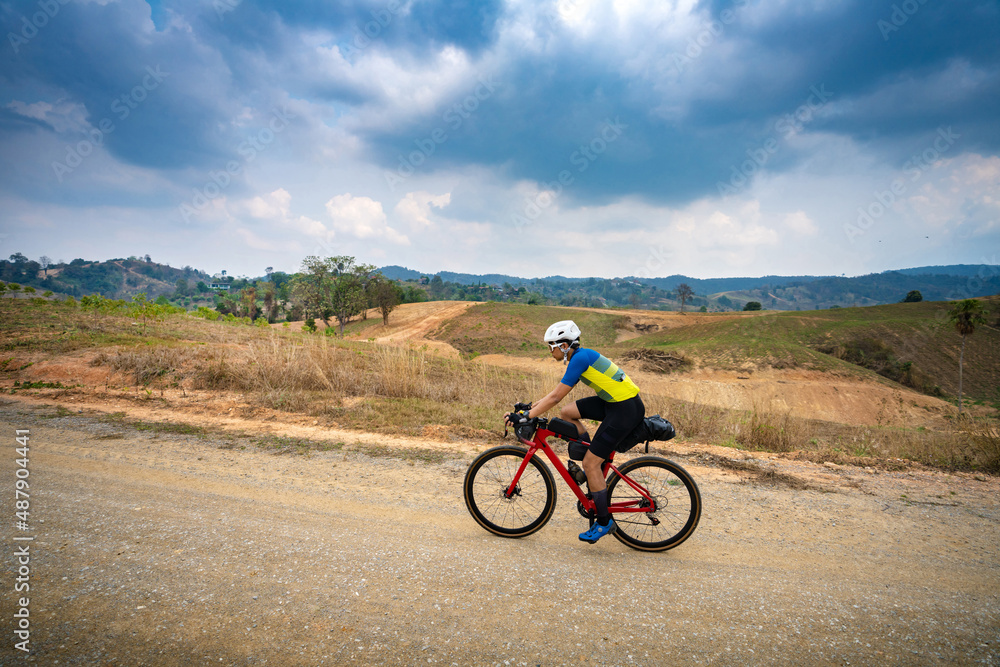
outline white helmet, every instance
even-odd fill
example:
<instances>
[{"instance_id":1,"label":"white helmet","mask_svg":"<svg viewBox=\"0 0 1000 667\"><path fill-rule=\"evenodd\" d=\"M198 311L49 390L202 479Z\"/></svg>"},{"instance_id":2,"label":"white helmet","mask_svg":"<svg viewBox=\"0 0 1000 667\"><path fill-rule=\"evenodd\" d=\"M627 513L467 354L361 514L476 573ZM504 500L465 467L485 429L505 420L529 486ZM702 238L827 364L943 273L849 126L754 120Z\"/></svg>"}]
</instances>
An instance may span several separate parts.
<instances>
[{"instance_id":1,"label":"white helmet","mask_svg":"<svg viewBox=\"0 0 1000 667\"><path fill-rule=\"evenodd\" d=\"M571 343L577 342L580 338L581 332L578 326L571 320L565 320L554 323L545 331L544 340L548 344L565 341Z\"/></svg>"}]
</instances>

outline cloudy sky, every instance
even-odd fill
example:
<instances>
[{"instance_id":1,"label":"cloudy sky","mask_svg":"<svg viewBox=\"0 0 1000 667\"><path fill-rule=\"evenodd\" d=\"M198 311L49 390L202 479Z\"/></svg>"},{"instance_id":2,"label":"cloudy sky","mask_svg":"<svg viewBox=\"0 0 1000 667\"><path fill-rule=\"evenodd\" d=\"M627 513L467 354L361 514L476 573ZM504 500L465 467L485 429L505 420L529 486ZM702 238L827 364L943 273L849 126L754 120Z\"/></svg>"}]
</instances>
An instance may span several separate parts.
<instances>
[{"instance_id":1,"label":"cloudy sky","mask_svg":"<svg viewBox=\"0 0 1000 667\"><path fill-rule=\"evenodd\" d=\"M157 261L255 277L267 267L294 272L306 255L353 255L361 262L418 269L539 276L660 276L855 275L911 266L1000 262L1000 2L977 0L613 0L344 0L36 0L0 2L4 40L0 48L0 254L96 259L149 254Z\"/></svg>"}]
</instances>

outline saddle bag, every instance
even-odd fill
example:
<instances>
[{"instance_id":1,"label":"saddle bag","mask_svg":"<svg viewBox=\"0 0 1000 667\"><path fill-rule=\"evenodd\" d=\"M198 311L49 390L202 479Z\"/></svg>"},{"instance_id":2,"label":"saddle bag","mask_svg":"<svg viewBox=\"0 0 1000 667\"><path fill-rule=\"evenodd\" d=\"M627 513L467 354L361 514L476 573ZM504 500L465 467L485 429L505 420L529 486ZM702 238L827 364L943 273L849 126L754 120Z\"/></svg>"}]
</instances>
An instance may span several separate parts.
<instances>
[{"instance_id":1,"label":"saddle bag","mask_svg":"<svg viewBox=\"0 0 1000 667\"><path fill-rule=\"evenodd\" d=\"M626 452L641 443L646 443L648 452L648 442L653 441L666 441L672 439L676 434L674 426L667 420L658 415L654 415L646 418L616 446L616 452Z\"/></svg>"}]
</instances>

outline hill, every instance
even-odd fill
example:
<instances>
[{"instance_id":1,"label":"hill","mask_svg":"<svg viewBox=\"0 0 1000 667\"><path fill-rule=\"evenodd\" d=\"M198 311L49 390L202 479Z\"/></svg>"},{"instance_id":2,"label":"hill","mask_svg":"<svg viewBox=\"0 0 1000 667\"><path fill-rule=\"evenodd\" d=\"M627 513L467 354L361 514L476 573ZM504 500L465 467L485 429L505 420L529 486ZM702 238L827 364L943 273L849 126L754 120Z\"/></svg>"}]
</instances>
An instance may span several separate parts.
<instances>
[{"instance_id":1,"label":"hill","mask_svg":"<svg viewBox=\"0 0 1000 667\"><path fill-rule=\"evenodd\" d=\"M629 277L612 279L551 277L526 279L502 274L466 274L447 272L424 274L399 266L387 266L380 269L390 279L414 282L434 275L442 281L429 295L433 299L476 300L487 299L588 307L624 307L678 311L681 307L677 287L685 283L693 289L695 295L684 304L695 311L703 307L709 312L740 310L750 301L760 302L764 309L801 311L829 308L880 305L900 302L913 290L920 291L924 300L945 301L1000 293L1000 269L991 265L953 265L935 267L919 267L852 277L820 276L777 276L707 279L698 279L680 275L648 279ZM480 286L487 286L491 293L484 295Z\"/></svg>"},{"instance_id":2,"label":"hill","mask_svg":"<svg viewBox=\"0 0 1000 667\"><path fill-rule=\"evenodd\" d=\"M192 286L199 280L207 281L211 278L206 272L197 270L189 266L179 269L167 265L133 257L103 261L90 261L75 259L68 263L47 264L44 268L39 262L31 261L18 252L8 260L0 260L0 281L34 287L38 290L50 290L56 293L77 297L89 294L98 294L113 299L126 298L144 291L151 300L161 295L173 294L177 289L178 280L187 280Z\"/></svg>"},{"instance_id":3,"label":"hill","mask_svg":"<svg viewBox=\"0 0 1000 667\"><path fill-rule=\"evenodd\" d=\"M638 311L609 312L597 310L490 303L473 306L443 324L430 336L470 355L500 354L537 357L546 353L541 337L547 325L559 319L575 319L586 334L585 343L617 355L647 359L651 356L637 351L649 350L663 354L660 358L686 360L689 367L731 371L792 370L852 375L877 381L882 378L932 396L957 396L958 356L961 338L947 322L948 302L923 302L869 307L831 309L806 313L782 312L685 315ZM1000 406L1000 298L986 299L992 326L983 326L967 339L963 390L966 397Z\"/></svg>"},{"instance_id":4,"label":"hill","mask_svg":"<svg viewBox=\"0 0 1000 667\"><path fill-rule=\"evenodd\" d=\"M804 311L840 307L867 306L898 303L912 291L920 291L924 300L943 301L1000 293L1000 269L992 265L957 265L918 267L853 277L819 276L776 276L700 279L679 275L648 279L634 278L571 278L559 275L530 279L502 274L471 274L442 271L431 276L393 264L379 269L386 277L404 283L401 298L404 302L426 300L493 301L594 308L613 308L674 311L682 308L712 312L741 311L749 302L759 302L764 310ZM0 260L0 280L76 297L97 293L109 298L126 298L143 291L152 299L162 295L174 298L192 293L197 281L210 282L209 273L187 266L181 269L150 261L149 257L90 261L78 258L68 263L41 263L16 252L9 260ZM678 287L686 283L695 293L682 304ZM254 284L254 278L231 283L233 292ZM178 281L186 281L186 287L178 291Z\"/></svg>"}]
</instances>

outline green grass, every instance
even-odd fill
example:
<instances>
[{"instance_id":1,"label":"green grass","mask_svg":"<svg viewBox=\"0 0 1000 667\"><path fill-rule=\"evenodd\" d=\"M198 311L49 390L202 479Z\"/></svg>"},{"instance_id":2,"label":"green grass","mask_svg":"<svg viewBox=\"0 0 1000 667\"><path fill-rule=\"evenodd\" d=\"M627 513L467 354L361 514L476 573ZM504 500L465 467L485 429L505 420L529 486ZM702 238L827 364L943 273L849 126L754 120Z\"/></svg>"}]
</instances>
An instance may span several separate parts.
<instances>
[{"instance_id":1,"label":"green grass","mask_svg":"<svg viewBox=\"0 0 1000 667\"><path fill-rule=\"evenodd\" d=\"M580 309L549 306L534 306L506 303L488 302L483 304L472 306L461 315L444 323L431 337L448 343L469 356L484 354L504 354L530 356L548 353L548 348L542 341L545 330L554 322L569 319L574 320L584 333L582 341L585 346L606 347L614 343L619 329L627 326L627 315L617 311L600 312Z\"/></svg>"},{"instance_id":2,"label":"green grass","mask_svg":"<svg viewBox=\"0 0 1000 667\"><path fill-rule=\"evenodd\" d=\"M201 427L183 423L171 422L145 421L138 419L128 419L125 412L116 412L100 417L98 421L130 428L142 432L162 433L197 436L203 437L209 434L207 430Z\"/></svg>"},{"instance_id":3,"label":"green grass","mask_svg":"<svg viewBox=\"0 0 1000 667\"><path fill-rule=\"evenodd\" d=\"M819 350L848 347L866 339L879 340L897 363L911 362L914 378L912 386L933 394L935 386L950 394L957 394L958 365L957 358L962 339L947 322L948 302L923 302L919 303L797 312L770 312L754 316L720 318L649 334L621 343L622 347L648 347L697 358L706 366L735 370L747 364L846 373L872 378L875 372ZM968 398L995 401L1000 394L1000 330L985 325L967 338L964 374L964 393ZM986 299L991 309L1000 308L1000 299Z\"/></svg>"},{"instance_id":4,"label":"green grass","mask_svg":"<svg viewBox=\"0 0 1000 667\"><path fill-rule=\"evenodd\" d=\"M21 382L15 380L14 385L10 390L10 394L14 394L18 391L22 390L41 389L61 389L70 388L60 382L30 381Z\"/></svg>"}]
</instances>

